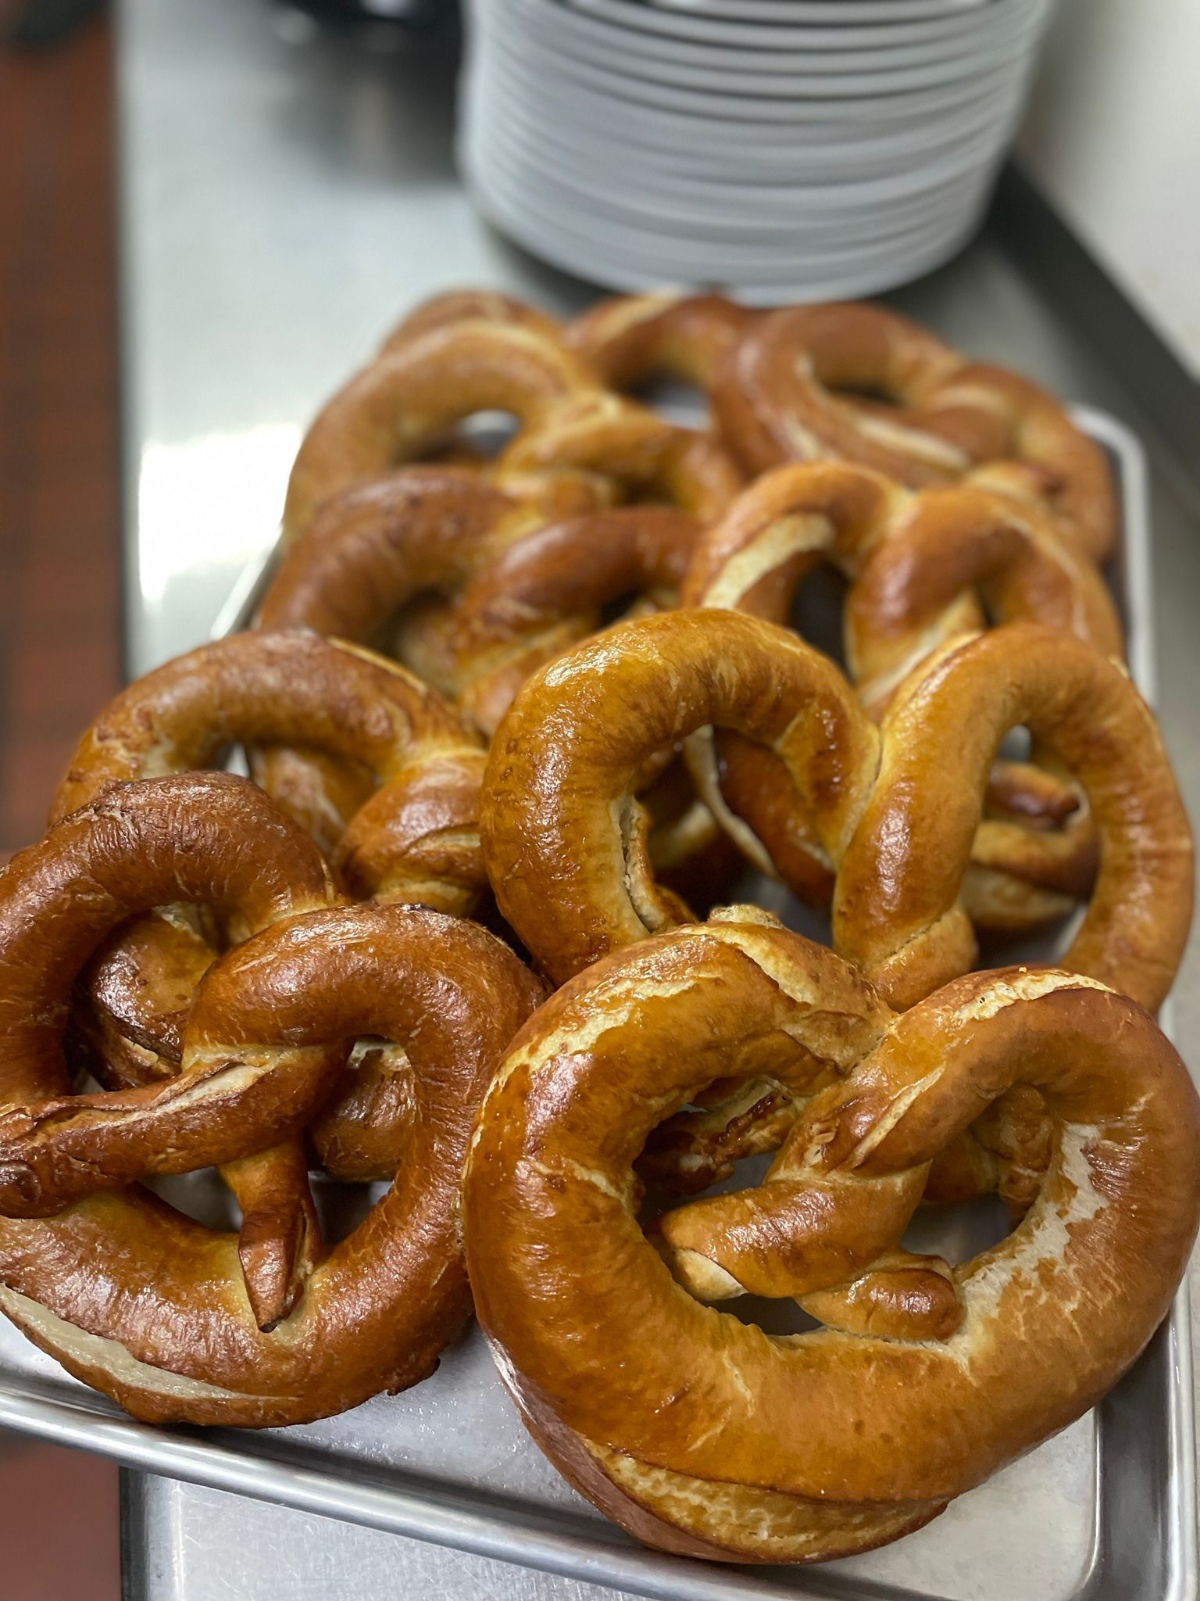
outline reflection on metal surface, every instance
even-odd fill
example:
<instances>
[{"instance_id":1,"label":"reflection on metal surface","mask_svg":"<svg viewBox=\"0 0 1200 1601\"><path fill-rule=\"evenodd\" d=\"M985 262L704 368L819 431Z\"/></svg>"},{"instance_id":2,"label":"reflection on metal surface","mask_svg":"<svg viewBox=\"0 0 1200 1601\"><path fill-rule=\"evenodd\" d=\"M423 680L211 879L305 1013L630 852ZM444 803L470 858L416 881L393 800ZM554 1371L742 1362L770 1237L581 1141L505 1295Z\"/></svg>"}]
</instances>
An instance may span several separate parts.
<instances>
[{"instance_id":1,"label":"reflection on metal surface","mask_svg":"<svg viewBox=\"0 0 1200 1601\"><path fill-rule=\"evenodd\" d=\"M172 581L202 577L206 568L218 567L225 571L232 562L246 562L275 539L289 471L301 438L296 424L265 424L237 434L212 434L181 444L147 443L143 450L138 495L138 516L143 535L140 547L139 583L143 607L160 607Z\"/></svg>"}]
</instances>

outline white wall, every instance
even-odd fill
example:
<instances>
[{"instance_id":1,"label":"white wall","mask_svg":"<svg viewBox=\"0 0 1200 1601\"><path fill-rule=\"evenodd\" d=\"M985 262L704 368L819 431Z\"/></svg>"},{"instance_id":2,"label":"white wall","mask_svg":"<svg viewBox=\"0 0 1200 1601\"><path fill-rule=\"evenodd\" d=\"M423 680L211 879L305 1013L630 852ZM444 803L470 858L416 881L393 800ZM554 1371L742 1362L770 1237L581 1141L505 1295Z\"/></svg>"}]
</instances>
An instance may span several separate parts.
<instances>
[{"instance_id":1,"label":"white wall","mask_svg":"<svg viewBox=\"0 0 1200 1601\"><path fill-rule=\"evenodd\" d=\"M1062 0L1018 147L1024 164L1059 211L1196 376L1200 377L1200 0Z\"/></svg>"}]
</instances>

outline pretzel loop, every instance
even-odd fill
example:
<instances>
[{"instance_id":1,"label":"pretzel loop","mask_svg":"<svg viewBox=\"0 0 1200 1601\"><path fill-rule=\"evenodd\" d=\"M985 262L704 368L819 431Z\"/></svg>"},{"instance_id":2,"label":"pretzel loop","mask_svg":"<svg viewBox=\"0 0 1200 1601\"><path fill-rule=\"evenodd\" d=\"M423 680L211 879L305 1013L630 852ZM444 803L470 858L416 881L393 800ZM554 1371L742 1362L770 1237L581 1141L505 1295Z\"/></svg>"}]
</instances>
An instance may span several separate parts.
<instances>
[{"instance_id":1,"label":"pretzel loop","mask_svg":"<svg viewBox=\"0 0 1200 1601\"><path fill-rule=\"evenodd\" d=\"M787 625L797 588L818 561L830 560L852 580L845 608L846 655L861 695L874 716L880 716L898 685L942 643L984 626L984 603L995 622L1027 619L1062 628L1119 657L1123 645L1115 609L1094 567L1066 547L1037 508L972 487L910 494L869 470L837 462L780 468L761 477L700 540L685 589L684 604L736 608ZM978 927L1014 931L1060 917L1090 888L1096 860L1094 828L1077 791L1060 775L1007 763L989 784L989 817L982 822L965 895L972 919ZM722 741L723 785L735 811L743 792L786 785L786 778L770 762L736 742ZM824 903L833 889L831 874L811 870L805 878L811 898ZM797 865L813 847L795 831L786 848Z\"/></svg>"},{"instance_id":2,"label":"pretzel loop","mask_svg":"<svg viewBox=\"0 0 1200 1601\"><path fill-rule=\"evenodd\" d=\"M914 488L955 482L981 464L998 467L990 479L994 488L1039 495L1083 553L1102 561L1112 551L1116 530L1116 506L1111 473L1100 448L1079 431L1053 396L1002 368L973 365L922 328L894 312L875 305L834 303L789 308L758 319L727 355L713 385L713 403L723 434L749 471L760 472L790 460L837 458L864 464Z\"/></svg>"},{"instance_id":3,"label":"pretzel loop","mask_svg":"<svg viewBox=\"0 0 1200 1601\"><path fill-rule=\"evenodd\" d=\"M515 1039L481 1110L463 1184L467 1255L477 1306L504 1378L539 1443L578 1488L643 1542L686 1555L758 1561L820 1560L863 1550L929 1521L948 1501L1086 1410L1134 1360L1168 1307L1200 1217L1200 1179L1193 1159L1200 1109L1184 1066L1145 1012L1091 980L1059 972L1019 970L969 975L896 1018L854 968L785 930L732 922L668 932L604 959L556 993ZM896 1293L905 1272L925 1273L948 1287L953 1322L934 1333L915 1313L926 1285L878 1329L887 1296L863 1310L852 1335L835 1328L778 1338L697 1304L672 1278L636 1221L631 1165L651 1128L714 1077L769 1075L804 1096L823 1073L833 1082L813 1095L786 1148L787 1174L717 1203L742 1212L719 1228L687 1229L687 1213L663 1221L686 1283L704 1261L718 1278L730 1262L757 1284L831 1288L839 1315L866 1277ZM1040 1094L1052 1122L1052 1157L1032 1208L1012 1235L966 1263L918 1269L889 1250L917 1201L931 1160L994 1098L1024 1083Z\"/></svg>"},{"instance_id":4,"label":"pretzel loop","mask_svg":"<svg viewBox=\"0 0 1200 1601\"><path fill-rule=\"evenodd\" d=\"M223 775L189 775L118 787L56 827L0 876L0 1031L4 1037L0 1165L0 1308L71 1371L146 1420L279 1425L339 1412L384 1388L402 1388L425 1376L470 1306L457 1235L455 1196L471 1120L505 1042L537 1001L538 987L509 951L474 926L414 907L331 907L328 881L315 846L250 784ZM336 1085L349 1043L358 1034L376 1034L403 1047L409 1067L412 1115L397 1116L387 1153L396 1182L350 1237L319 1257L287 1318L271 1333L259 1329L246 1298L232 1235L213 1233L139 1189L113 1190L142 1174L187 1171L216 1158L230 1163L300 1130ZM177 895L234 908L261 930L211 968L188 1020L180 1078L154 1088L104 1096L69 1096L57 1045L73 977L106 931L132 913ZM25 1216L72 1202L52 1217Z\"/></svg>"}]
</instances>

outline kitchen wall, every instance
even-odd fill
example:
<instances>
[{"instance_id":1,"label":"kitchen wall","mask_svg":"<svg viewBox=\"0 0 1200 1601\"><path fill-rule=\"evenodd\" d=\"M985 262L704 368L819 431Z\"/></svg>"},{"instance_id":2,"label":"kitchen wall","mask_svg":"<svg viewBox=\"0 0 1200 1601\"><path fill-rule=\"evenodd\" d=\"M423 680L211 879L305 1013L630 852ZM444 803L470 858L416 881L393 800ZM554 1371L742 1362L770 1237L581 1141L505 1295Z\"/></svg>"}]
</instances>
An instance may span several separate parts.
<instances>
[{"instance_id":1,"label":"kitchen wall","mask_svg":"<svg viewBox=\"0 0 1200 1601\"><path fill-rule=\"evenodd\" d=\"M1195 377L1200 378L1200 0L1062 0L1018 148L1024 164L1062 216L1118 282Z\"/></svg>"}]
</instances>

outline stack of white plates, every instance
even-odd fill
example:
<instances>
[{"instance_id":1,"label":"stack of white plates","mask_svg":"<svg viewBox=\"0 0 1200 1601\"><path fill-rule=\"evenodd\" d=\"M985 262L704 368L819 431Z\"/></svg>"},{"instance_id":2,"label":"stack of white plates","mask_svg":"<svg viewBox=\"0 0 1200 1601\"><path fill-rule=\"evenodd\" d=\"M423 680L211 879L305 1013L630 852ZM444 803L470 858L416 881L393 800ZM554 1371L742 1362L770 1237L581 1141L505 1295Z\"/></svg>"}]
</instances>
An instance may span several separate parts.
<instances>
[{"instance_id":1,"label":"stack of white plates","mask_svg":"<svg viewBox=\"0 0 1200 1601\"><path fill-rule=\"evenodd\" d=\"M636 289L668 283L730 287L752 304L866 294L914 277L948 258L976 228L1016 125L1036 53L1055 0L469 0L469 34L460 131L461 167L482 212L517 242L557 266L613 288Z\"/></svg>"}]
</instances>

